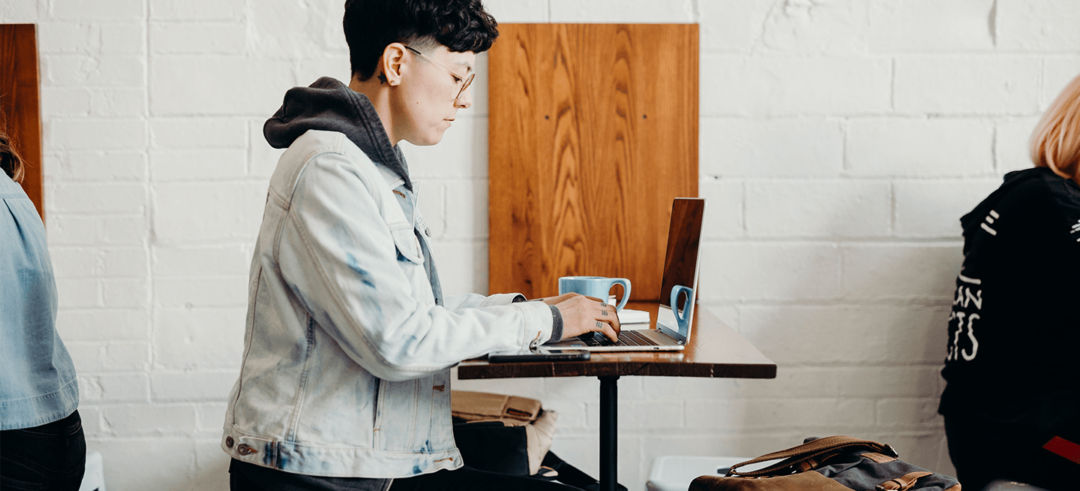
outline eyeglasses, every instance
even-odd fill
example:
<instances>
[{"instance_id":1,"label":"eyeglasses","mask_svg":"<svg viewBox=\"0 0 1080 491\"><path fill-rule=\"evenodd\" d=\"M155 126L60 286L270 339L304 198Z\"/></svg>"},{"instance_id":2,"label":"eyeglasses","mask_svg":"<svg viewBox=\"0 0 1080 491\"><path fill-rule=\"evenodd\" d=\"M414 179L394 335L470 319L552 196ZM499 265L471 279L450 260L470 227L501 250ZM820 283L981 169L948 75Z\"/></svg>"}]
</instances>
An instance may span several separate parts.
<instances>
[{"instance_id":1,"label":"eyeglasses","mask_svg":"<svg viewBox=\"0 0 1080 491\"><path fill-rule=\"evenodd\" d=\"M425 55L419 51L409 46L403 45L409 50L427 61L443 68L450 72L453 77L456 84L464 82L459 91L454 98L455 100L459 98L470 85L475 77L475 72L462 76L458 74L453 70L439 62Z\"/></svg>"}]
</instances>

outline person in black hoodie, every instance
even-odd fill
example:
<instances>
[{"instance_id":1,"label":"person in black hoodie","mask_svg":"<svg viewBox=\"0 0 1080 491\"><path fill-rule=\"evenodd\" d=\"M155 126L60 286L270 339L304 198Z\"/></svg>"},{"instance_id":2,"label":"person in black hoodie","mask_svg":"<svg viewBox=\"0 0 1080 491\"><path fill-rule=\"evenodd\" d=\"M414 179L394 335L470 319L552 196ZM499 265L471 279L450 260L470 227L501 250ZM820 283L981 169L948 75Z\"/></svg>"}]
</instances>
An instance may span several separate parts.
<instances>
[{"instance_id":1,"label":"person in black hoodie","mask_svg":"<svg viewBox=\"0 0 1080 491\"><path fill-rule=\"evenodd\" d=\"M949 322L947 354L942 374L947 383L938 408L944 418L950 456L965 489L979 490L995 479L1020 481L1052 490L1076 489L1080 463L1080 358L1075 352L1080 346L1080 288L1080 153L1080 76L1070 82L1045 114L1032 136L1031 155L1035 168L1007 173L1003 185L962 218L965 260L958 278Z\"/></svg>"}]
</instances>

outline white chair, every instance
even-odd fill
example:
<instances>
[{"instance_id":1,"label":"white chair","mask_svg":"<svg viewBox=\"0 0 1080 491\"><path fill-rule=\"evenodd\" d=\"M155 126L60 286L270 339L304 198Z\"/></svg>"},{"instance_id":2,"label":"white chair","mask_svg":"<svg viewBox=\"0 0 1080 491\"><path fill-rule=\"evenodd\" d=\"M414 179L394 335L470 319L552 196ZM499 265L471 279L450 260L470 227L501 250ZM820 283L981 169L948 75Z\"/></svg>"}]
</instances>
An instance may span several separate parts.
<instances>
[{"instance_id":1,"label":"white chair","mask_svg":"<svg viewBox=\"0 0 1080 491\"><path fill-rule=\"evenodd\" d=\"M662 456L654 459L646 486L647 491L686 491L695 478L705 475L721 476L725 475L729 467L738 463L750 460L750 458L726 457L677 456Z\"/></svg>"},{"instance_id":2,"label":"white chair","mask_svg":"<svg viewBox=\"0 0 1080 491\"><path fill-rule=\"evenodd\" d=\"M103 460L100 452L95 451L87 452L84 476L79 491L106 491L103 469Z\"/></svg>"},{"instance_id":3,"label":"white chair","mask_svg":"<svg viewBox=\"0 0 1080 491\"><path fill-rule=\"evenodd\" d=\"M981 491L1046 491L1045 489L1035 486L1023 483L1012 481L1008 481L999 479L991 482Z\"/></svg>"}]
</instances>

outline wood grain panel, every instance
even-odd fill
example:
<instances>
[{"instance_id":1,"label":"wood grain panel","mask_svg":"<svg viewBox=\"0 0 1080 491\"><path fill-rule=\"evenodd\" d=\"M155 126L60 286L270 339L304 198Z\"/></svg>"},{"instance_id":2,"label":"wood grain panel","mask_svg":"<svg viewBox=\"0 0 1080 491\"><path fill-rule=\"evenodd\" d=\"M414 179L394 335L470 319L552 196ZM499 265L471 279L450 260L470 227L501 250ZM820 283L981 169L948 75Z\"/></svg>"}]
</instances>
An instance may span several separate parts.
<instances>
[{"instance_id":1,"label":"wood grain panel","mask_svg":"<svg viewBox=\"0 0 1080 491\"><path fill-rule=\"evenodd\" d=\"M634 300L658 300L672 198L698 196L698 27L691 24L500 24L501 35L490 52L489 179L489 288L491 292L520 292L531 298L557 295L557 278L568 275L592 275L630 278Z\"/></svg>"},{"instance_id":2,"label":"wood grain panel","mask_svg":"<svg viewBox=\"0 0 1080 491\"><path fill-rule=\"evenodd\" d=\"M43 220L45 220L42 165L43 159L39 93L39 75L36 36L36 26L31 24L0 24L0 111L5 116L0 118L0 128L11 137L13 145L24 159L26 174L22 186L35 205Z\"/></svg>"}]
</instances>

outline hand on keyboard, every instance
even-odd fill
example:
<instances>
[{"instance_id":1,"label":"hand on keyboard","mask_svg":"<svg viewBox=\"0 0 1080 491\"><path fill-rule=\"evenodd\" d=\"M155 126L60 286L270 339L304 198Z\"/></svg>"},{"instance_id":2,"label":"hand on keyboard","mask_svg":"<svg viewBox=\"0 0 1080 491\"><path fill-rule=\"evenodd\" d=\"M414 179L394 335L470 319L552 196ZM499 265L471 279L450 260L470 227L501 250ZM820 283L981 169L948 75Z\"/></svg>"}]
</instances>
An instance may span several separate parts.
<instances>
[{"instance_id":1,"label":"hand on keyboard","mask_svg":"<svg viewBox=\"0 0 1080 491\"><path fill-rule=\"evenodd\" d=\"M577 337L587 346L656 346L657 343L645 336L633 330L622 332L618 341L614 342L597 332L590 333Z\"/></svg>"},{"instance_id":2,"label":"hand on keyboard","mask_svg":"<svg viewBox=\"0 0 1080 491\"><path fill-rule=\"evenodd\" d=\"M614 306L593 298L574 293L569 293L557 297L544 299L545 302L558 308L563 320L563 338L569 338L573 336L587 335L593 332L598 332L612 341L617 341L620 330L620 323Z\"/></svg>"}]
</instances>

